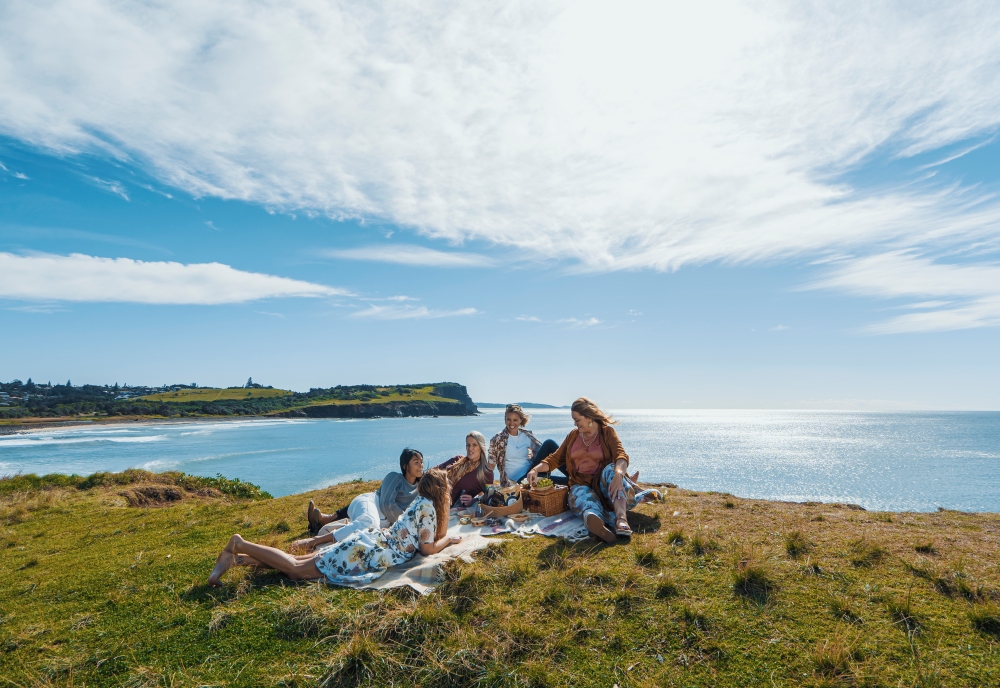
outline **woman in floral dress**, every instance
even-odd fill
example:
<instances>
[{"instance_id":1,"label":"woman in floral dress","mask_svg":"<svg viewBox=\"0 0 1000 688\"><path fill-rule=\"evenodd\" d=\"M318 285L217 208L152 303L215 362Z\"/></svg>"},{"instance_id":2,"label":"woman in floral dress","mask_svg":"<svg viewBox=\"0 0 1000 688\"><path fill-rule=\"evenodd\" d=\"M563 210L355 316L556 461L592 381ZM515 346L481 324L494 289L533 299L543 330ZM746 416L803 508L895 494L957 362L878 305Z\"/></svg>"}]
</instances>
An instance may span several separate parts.
<instances>
[{"instance_id":1,"label":"woman in floral dress","mask_svg":"<svg viewBox=\"0 0 1000 688\"><path fill-rule=\"evenodd\" d=\"M446 472L439 469L431 469L425 473L418 483L418 495L397 522L385 529L370 528L357 531L341 542L333 543L332 533L297 542L307 548L320 547L313 553L302 555L290 555L278 549L245 541L238 535L234 535L219 557L209 579L209 585L221 585L221 576L233 565L257 566L277 569L294 580L325 578L334 585L363 585L380 577L388 568L402 564L413 558L418 551L427 556L461 541L461 536L447 536L450 496Z\"/></svg>"}]
</instances>

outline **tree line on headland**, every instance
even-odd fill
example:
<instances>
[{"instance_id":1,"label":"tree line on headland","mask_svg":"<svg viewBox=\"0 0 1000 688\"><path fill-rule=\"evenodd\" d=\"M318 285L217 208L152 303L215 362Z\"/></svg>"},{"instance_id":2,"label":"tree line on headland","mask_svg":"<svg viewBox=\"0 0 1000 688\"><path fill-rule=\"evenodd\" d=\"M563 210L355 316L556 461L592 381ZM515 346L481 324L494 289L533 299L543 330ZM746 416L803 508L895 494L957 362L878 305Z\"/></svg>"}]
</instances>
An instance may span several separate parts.
<instances>
[{"instance_id":1,"label":"tree line on headland","mask_svg":"<svg viewBox=\"0 0 1000 688\"><path fill-rule=\"evenodd\" d=\"M200 387L196 384L178 384L153 387L126 384L74 386L70 380L64 384L36 383L29 378L27 382L16 380L0 384L0 419L47 418L78 416L118 417L125 416L191 417L204 416L247 416L270 415L315 417L358 417L426 415L472 415L478 411L463 385L450 382L386 386L360 385L312 388L307 392L294 392L261 385L249 380L241 387L220 388Z\"/></svg>"}]
</instances>

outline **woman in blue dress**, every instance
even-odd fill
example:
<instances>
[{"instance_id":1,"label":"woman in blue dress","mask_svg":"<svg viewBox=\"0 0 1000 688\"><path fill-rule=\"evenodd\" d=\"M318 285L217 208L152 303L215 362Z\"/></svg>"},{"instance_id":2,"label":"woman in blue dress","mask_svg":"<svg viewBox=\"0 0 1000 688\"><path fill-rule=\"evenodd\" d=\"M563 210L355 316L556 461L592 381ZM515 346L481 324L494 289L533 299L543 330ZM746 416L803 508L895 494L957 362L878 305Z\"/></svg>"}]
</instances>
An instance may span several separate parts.
<instances>
[{"instance_id":1,"label":"woman in blue dress","mask_svg":"<svg viewBox=\"0 0 1000 688\"><path fill-rule=\"evenodd\" d=\"M278 549L245 541L240 535L234 535L218 558L208 582L212 586L222 585L221 576L234 565L253 566L277 569L293 580L325 578L329 583L341 585L357 585L369 583L384 574L388 568L402 564L414 557L418 551L424 555L433 554L461 541L461 536L447 536L450 496L447 475L442 469L431 469L425 473L418 483L418 495L399 519L386 529L371 528L358 530L342 541L334 543L332 533L303 541L307 549L317 548L314 552L303 555L292 555Z\"/></svg>"}]
</instances>

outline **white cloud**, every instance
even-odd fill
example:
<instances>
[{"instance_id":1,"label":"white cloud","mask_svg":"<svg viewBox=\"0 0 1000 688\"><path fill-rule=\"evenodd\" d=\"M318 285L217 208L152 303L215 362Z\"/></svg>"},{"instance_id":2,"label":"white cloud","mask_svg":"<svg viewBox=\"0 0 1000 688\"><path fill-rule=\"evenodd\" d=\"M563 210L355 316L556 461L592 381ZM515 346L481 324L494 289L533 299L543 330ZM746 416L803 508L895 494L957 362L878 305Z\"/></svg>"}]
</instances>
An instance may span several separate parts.
<instances>
[{"instance_id":1,"label":"white cloud","mask_svg":"<svg viewBox=\"0 0 1000 688\"><path fill-rule=\"evenodd\" d=\"M476 315L479 311L474 308L465 308L453 310L433 310L423 306L413 306L409 305L397 306L381 306L372 304L366 309L352 313L350 317L383 320L416 319L428 319Z\"/></svg>"},{"instance_id":2,"label":"white cloud","mask_svg":"<svg viewBox=\"0 0 1000 688\"><path fill-rule=\"evenodd\" d=\"M15 173L14 172L14 177L18 179L24 180L28 180L29 178L26 174L19 172Z\"/></svg>"},{"instance_id":3,"label":"white cloud","mask_svg":"<svg viewBox=\"0 0 1000 688\"><path fill-rule=\"evenodd\" d=\"M522 316L524 315L515 317L515 321L530 322L542 322L541 318L534 316Z\"/></svg>"},{"instance_id":4,"label":"white cloud","mask_svg":"<svg viewBox=\"0 0 1000 688\"><path fill-rule=\"evenodd\" d=\"M101 188L117 195L128 201L130 200L126 189L120 182L111 180L105 180L95 177L88 177L94 184Z\"/></svg>"},{"instance_id":5,"label":"white cloud","mask_svg":"<svg viewBox=\"0 0 1000 688\"><path fill-rule=\"evenodd\" d=\"M592 327L601 324L603 322L595 317L583 318L568 318L560 319L556 322L575 328L581 328Z\"/></svg>"},{"instance_id":6,"label":"white cloud","mask_svg":"<svg viewBox=\"0 0 1000 688\"><path fill-rule=\"evenodd\" d=\"M851 260L834 269L830 275L812 285L816 288L836 289L862 295L873 295L889 299L939 297L947 298L904 304L905 309L923 311L904 314L866 328L868 332L875 334L939 331L976 328L1000 325L1000 264L947 264L900 250Z\"/></svg>"},{"instance_id":7,"label":"white cloud","mask_svg":"<svg viewBox=\"0 0 1000 688\"><path fill-rule=\"evenodd\" d=\"M891 249L1000 242L1000 208L986 189L920 185L858 191L838 176L875 153L910 155L990 135L1000 127L1000 7L989 0L915 4L901 0L859 6L830 1L753 0L712 3L396 3L178 2L153 4L104 0L58 0L54 3L6 3L0 7L0 132L64 154L95 150L138 161L164 182L192 193L247 200L280 210L374 219L455 243L475 239L520 249L517 256L574 259L586 270L669 268L715 261L813 260L832 253L871 254ZM364 248L344 257L425 265L486 264L473 254Z\"/></svg>"},{"instance_id":8,"label":"white cloud","mask_svg":"<svg viewBox=\"0 0 1000 688\"><path fill-rule=\"evenodd\" d=\"M203 305L247 302L266 298L335 296L348 294L343 290L297 280L243 271L219 263L185 264L173 262L147 262L123 258L114 259L77 254L66 256L43 254L21 256L0 252L0 298L29 301L120 302L154 304L194 304Z\"/></svg>"},{"instance_id":9,"label":"white cloud","mask_svg":"<svg viewBox=\"0 0 1000 688\"><path fill-rule=\"evenodd\" d=\"M489 265L493 262L487 257L476 253L447 252L414 245L385 245L323 251L325 256L344 259L394 263L415 266L452 267L472 267Z\"/></svg>"}]
</instances>

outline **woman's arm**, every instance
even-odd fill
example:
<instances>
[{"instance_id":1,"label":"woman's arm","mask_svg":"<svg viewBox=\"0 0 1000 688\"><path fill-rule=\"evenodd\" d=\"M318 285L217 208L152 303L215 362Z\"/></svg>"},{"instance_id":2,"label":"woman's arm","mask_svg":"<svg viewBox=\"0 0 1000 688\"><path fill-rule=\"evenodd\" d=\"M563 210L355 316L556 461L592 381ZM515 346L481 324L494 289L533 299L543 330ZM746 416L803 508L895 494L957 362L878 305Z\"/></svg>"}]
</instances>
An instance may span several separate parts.
<instances>
[{"instance_id":1,"label":"woman's arm","mask_svg":"<svg viewBox=\"0 0 1000 688\"><path fill-rule=\"evenodd\" d=\"M629 458L624 449L614 429L607 425L604 430L604 436L613 460L615 468L615 473L610 485L610 495L613 502L624 497L623 482L629 463Z\"/></svg>"},{"instance_id":2,"label":"woman's arm","mask_svg":"<svg viewBox=\"0 0 1000 688\"><path fill-rule=\"evenodd\" d=\"M427 556L438 553L449 545L461 542L462 538L461 536L451 536L445 535L444 537L434 542L428 543L420 543L419 548L421 554Z\"/></svg>"},{"instance_id":3,"label":"woman's arm","mask_svg":"<svg viewBox=\"0 0 1000 688\"><path fill-rule=\"evenodd\" d=\"M311 551L320 545L334 542L335 540L333 532L322 535L298 540L292 543L291 548L301 548L307 551Z\"/></svg>"},{"instance_id":4,"label":"woman's arm","mask_svg":"<svg viewBox=\"0 0 1000 688\"><path fill-rule=\"evenodd\" d=\"M557 450L553 452L542 461L531 469L526 476L531 487L537 482L537 477L540 472L550 472L556 468L561 468L565 465L567 458L571 439L576 431L571 431Z\"/></svg>"}]
</instances>

